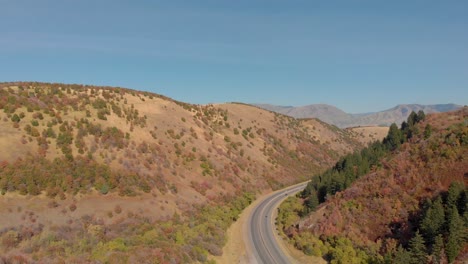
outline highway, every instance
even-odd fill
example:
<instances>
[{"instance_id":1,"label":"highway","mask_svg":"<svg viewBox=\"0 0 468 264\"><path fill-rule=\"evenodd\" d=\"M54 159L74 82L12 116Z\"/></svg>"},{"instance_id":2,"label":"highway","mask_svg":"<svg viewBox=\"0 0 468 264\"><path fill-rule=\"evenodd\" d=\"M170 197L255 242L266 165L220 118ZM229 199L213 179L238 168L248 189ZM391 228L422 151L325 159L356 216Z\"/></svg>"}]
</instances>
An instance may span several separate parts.
<instances>
[{"instance_id":1,"label":"highway","mask_svg":"<svg viewBox=\"0 0 468 264\"><path fill-rule=\"evenodd\" d=\"M251 259L255 259L257 264L285 264L294 263L294 261L287 253L283 251L275 237L276 227L275 223L276 209L283 200L292 195L304 189L307 183L302 183L275 192L268 196L255 207L250 215L247 223L249 236L249 242L253 255Z\"/></svg>"}]
</instances>

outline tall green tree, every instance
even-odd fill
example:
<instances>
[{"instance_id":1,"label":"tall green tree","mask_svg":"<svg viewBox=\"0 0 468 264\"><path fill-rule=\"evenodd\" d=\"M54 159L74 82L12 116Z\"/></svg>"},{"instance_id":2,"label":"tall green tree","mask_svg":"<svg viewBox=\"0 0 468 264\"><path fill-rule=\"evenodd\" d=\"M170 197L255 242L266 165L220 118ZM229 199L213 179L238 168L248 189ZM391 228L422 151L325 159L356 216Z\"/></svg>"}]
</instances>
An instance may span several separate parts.
<instances>
[{"instance_id":1,"label":"tall green tree","mask_svg":"<svg viewBox=\"0 0 468 264\"><path fill-rule=\"evenodd\" d=\"M462 209L464 208L459 208L460 206L459 200L461 196L462 192L463 194L465 190L463 183L455 181L451 183L449 188L448 191L446 203L446 208L449 209L456 205L457 209Z\"/></svg>"},{"instance_id":2,"label":"tall green tree","mask_svg":"<svg viewBox=\"0 0 468 264\"><path fill-rule=\"evenodd\" d=\"M315 190L312 190L306 201L305 199L305 208L304 213L306 214L310 212L314 211L319 204L319 202L317 194Z\"/></svg>"},{"instance_id":3,"label":"tall green tree","mask_svg":"<svg viewBox=\"0 0 468 264\"><path fill-rule=\"evenodd\" d=\"M422 121L424 121L425 117L426 117L424 111L420 110L419 110L416 117L416 122L418 123Z\"/></svg>"},{"instance_id":4,"label":"tall green tree","mask_svg":"<svg viewBox=\"0 0 468 264\"><path fill-rule=\"evenodd\" d=\"M445 222L445 214L442 199L440 195L436 199L429 207L426 211L423 219L420 226L421 227L421 231L425 238L427 242L432 244L435 240L436 236L441 233L443 227Z\"/></svg>"},{"instance_id":5,"label":"tall green tree","mask_svg":"<svg viewBox=\"0 0 468 264\"><path fill-rule=\"evenodd\" d=\"M390 126L389 131L387 136L384 140L384 143L388 150L394 150L400 146L403 141L403 138L401 130L399 129L395 123L394 123Z\"/></svg>"},{"instance_id":6,"label":"tall green tree","mask_svg":"<svg viewBox=\"0 0 468 264\"><path fill-rule=\"evenodd\" d=\"M446 247L446 252L449 263L451 263L455 260L458 255L466 236L466 229L463 221L460 217L456 206L453 206L450 210L448 220L449 224L448 229L449 232Z\"/></svg>"},{"instance_id":7,"label":"tall green tree","mask_svg":"<svg viewBox=\"0 0 468 264\"><path fill-rule=\"evenodd\" d=\"M441 263L445 256L444 249L444 243L442 234L440 234L435 237L435 241L433 246L432 249L432 259L435 264L437 264Z\"/></svg>"},{"instance_id":8,"label":"tall green tree","mask_svg":"<svg viewBox=\"0 0 468 264\"><path fill-rule=\"evenodd\" d=\"M426 248L424 240L422 236L419 232L419 230L418 230L415 235L409 242L411 258L411 262L410 263L418 264L427 262L427 259Z\"/></svg>"},{"instance_id":9,"label":"tall green tree","mask_svg":"<svg viewBox=\"0 0 468 264\"><path fill-rule=\"evenodd\" d=\"M398 264L402 264L411 263L412 260L410 252L403 248L404 247L400 244L396 252L395 253L394 258L392 263Z\"/></svg>"},{"instance_id":10,"label":"tall green tree","mask_svg":"<svg viewBox=\"0 0 468 264\"><path fill-rule=\"evenodd\" d=\"M408 127L411 128L418 122L418 116L413 110L408 117L407 120Z\"/></svg>"}]
</instances>

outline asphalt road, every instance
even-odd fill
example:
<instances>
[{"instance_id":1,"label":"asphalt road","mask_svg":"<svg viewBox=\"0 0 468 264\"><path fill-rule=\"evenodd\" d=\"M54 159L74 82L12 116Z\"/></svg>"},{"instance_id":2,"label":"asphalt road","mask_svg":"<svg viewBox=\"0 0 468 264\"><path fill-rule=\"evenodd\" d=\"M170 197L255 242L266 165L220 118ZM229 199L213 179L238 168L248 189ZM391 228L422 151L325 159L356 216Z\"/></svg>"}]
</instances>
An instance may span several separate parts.
<instances>
[{"instance_id":1,"label":"asphalt road","mask_svg":"<svg viewBox=\"0 0 468 264\"><path fill-rule=\"evenodd\" d=\"M274 216L275 211L281 202L289 196L294 194L304 189L307 183L303 183L298 185L292 186L276 192L268 196L253 209L248 221L248 226L249 240L252 250L253 256L259 264L285 264L294 263L293 259L286 253L282 251L275 236L276 228Z\"/></svg>"}]
</instances>

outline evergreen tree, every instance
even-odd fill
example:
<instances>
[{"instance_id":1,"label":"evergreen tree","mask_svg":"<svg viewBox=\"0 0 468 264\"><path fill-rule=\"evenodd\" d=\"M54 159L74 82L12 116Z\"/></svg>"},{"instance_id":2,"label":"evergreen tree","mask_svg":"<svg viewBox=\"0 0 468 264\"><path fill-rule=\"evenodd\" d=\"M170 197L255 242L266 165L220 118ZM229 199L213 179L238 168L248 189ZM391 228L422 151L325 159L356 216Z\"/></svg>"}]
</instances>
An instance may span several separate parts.
<instances>
[{"instance_id":1,"label":"evergreen tree","mask_svg":"<svg viewBox=\"0 0 468 264\"><path fill-rule=\"evenodd\" d=\"M411 129L418 121L418 116L413 110L408 117L407 119L408 127Z\"/></svg>"},{"instance_id":2,"label":"evergreen tree","mask_svg":"<svg viewBox=\"0 0 468 264\"><path fill-rule=\"evenodd\" d=\"M420 110L419 110L416 117L416 122L418 123L424 120L425 119L425 115L424 111Z\"/></svg>"},{"instance_id":3,"label":"evergreen tree","mask_svg":"<svg viewBox=\"0 0 468 264\"><path fill-rule=\"evenodd\" d=\"M394 122L390 127L389 130L387 137L384 139L384 143L388 150L394 150L400 146L403 141L403 139L401 131Z\"/></svg>"},{"instance_id":4,"label":"evergreen tree","mask_svg":"<svg viewBox=\"0 0 468 264\"><path fill-rule=\"evenodd\" d=\"M426 255L426 249L424 240L422 236L419 232L419 230L418 230L415 235L409 242L411 258L411 263L417 264L426 263L427 258Z\"/></svg>"},{"instance_id":5,"label":"evergreen tree","mask_svg":"<svg viewBox=\"0 0 468 264\"><path fill-rule=\"evenodd\" d=\"M450 210L448 219L449 225L449 231L446 248L446 252L448 259L449 263L452 263L456 258L461 248L461 244L464 242L466 230L464 224L463 220L459 216L457 208L454 205Z\"/></svg>"},{"instance_id":6,"label":"evergreen tree","mask_svg":"<svg viewBox=\"0 0 468 264\"><path fill-rule=\"evenodd\" d=\"M440 234L435 237L435 241L432 250L432 254L433 262L437 264L441 263L443 258L444 258L444 247L443 236Z\"/></svg>"},{"instance_id":7,"label":"evergreen tree","mask_svg":"<svg viewBox=\"0 0 468 264\"><path fill-rule=\"evenodd\" d=\"M458 211L460 216L465 216L466 212L467 214L468 204L468 190L466 189L460 193L457 203L457 205ZM466 222L466 223L468 227L468 222Z\"/></svg>"},{"instance_id":8,"label":"evergreen tree","mask_svg":"<svg viewBox=\"0 0 468 264\"><path fill-rule=\"evenodd\" d=\"M455 181L451 183L449 188L448 191L446 203L446 207L447 209L451 209L454 206L458 207L456 208L458 209L459 202L458 201L460 197L462 192L464 192L464 188L465 190L463 183L457 182L456 183Z\"/></svg>"},{"instance_id":9,"label":"evergreen tree","mask_svg":"<svg viewBox=\"0 0 468 264\"><path fill-rule=\"evenodd\" d=\"M411 259L412 260L410 252L403 248L401 244L400 244L396 252L395 251L394 259L393 263L398 264L404 264L411 263Z\"/></svg>"},{"instance_id":10,"label":"evergreen tree","mask_svg":"<svg viewBox=\"0 0 468 264\"><path fill-rule=\"evenodd\" d=\"M416 127L415 126L417 122L418 124L418 116L413 110L410 115L408 117L406 122L402 123L403 140L410 139L416 131Z\"/></svg>"},{"instance_id":11,"label":"evergreen tree","mask_svg":"<svg viewBox=\"0 0 468 264\"><path fill-rule=\"evenodd\" d=\"M308 197L304 204L305 206L304 210L304 214L308 214L310 212L315 211L316 208L319 204L317 193L315 190L313 190Z\"/></svg>"},{"instance_id":12,"label":"evergreen tree","mask_svg":"<svg viewBox=\"0 0 468 264\"><path fill-rule=\"evenodd\" d=\"M435 201L431 204L427 210L421 223L421 230L426 240L427 241L432 244L434 242L435 238L442 230L443 226L445 222L445 214L443 205L442 200L440 196L438 196Z\"/></svg>"}]
</instances>

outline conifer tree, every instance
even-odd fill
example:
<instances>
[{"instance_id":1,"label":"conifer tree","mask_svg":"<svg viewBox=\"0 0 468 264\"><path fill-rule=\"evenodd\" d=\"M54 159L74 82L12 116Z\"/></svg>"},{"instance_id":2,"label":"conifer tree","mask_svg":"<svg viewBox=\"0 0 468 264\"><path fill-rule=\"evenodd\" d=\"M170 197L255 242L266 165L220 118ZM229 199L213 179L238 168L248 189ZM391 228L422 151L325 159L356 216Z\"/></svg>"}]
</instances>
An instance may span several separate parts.
<instances>
[{"instance_id":1,"label":"conifer tree","mask_svg":"<svg viewBox=\"0 0 468 264\"><path fill-rule=\"evenodd\" d=\"M387 137L384 139L384 143L388 150L394 150L400 146L403 141L403 139L401 131L394 122L390 127L389 130Z\"/></svg>"},{"instance_id":2,"label":"conifer tree","mask_svg":"<svg viewBox=\"0 0 468 264\"><path fill-rule=\"evenodd\" d=\"M420 110L419 110L416 117L416 122L418 123L424 120L425 119L425 115L424 111Z\"/></svg>"},{"instance_id":3,"label":"conifer tree","mask_svg":"<svg viewBox=\"0 0 468 264\"><path fill-rule=\"evenodd\" d=\"M432 254L433 262L437 264L441 263L445 256L444 251L444 245L443 236L440 234L435 237L435 241L432 250Z\"/></svg>"},{"instance_id":4,"label":"conifer tree","mask_svg":"<svg viewBox=\"0 0 468 264\"><path fill-rule=\"evenodd\" d=\"M306 213L310 212L315 210L319 203L318 197L316 191L314 190L310 193L309 198L305 201L306 209L307 207L307 211Z\"/></svg>"},{"instance_id":5,"label":"conifer tree","mask_svg":"<svg viewBox=\"0 0 468 264\"><path fill-rule=\"evenodd\" d=\"M452 263L456 258L461 248L461 244L463 243L464 237L466 232L463 220L459 216L457 208L454 205L450 210L448 219L449 225L449 231L446 248L446 252L448 259L449 263Z\"/></svg>"},{"instance_id":6,"label":"conifer tree","mask_svg":"<svg viewBox=\"0 0 468 264\"><path fill-rule=\"evenodd\" d=\"M407 119L408 127L411 129L418 121L418 117L417 115L413 110L408 117Z\"/></svg>"},{"instance_id":7,"label":"conifer tree","mask_svg":"<svg viewBox=\"0 0 468 264\"><path fill-rule=\"evenodd\" d=\"M452 182L448 190L446 205L446 208L450 210L453 206L457 206L456 207L459 205L458 201L462 192L464 192L464 188L463 183L457 182Z\"/></svg>"},{"instance_id":8,"label":"conifer tree","mask_svg":"<svg viewBox=\"0 0 468 264\"><path fill-rule=\"evenodd\" d=\"M424 240L422 236L419 232L419 230L418 230L413 238L409 241L411 257L411 263L418 264L422 263L426 263L427 258L426 255L426 249Z\"/></svg>"},{"instance_id":9,"label":"conifer tree","mask_svg":"<svg viewBox=\"0 0 468 264\"><path fill-rule=\"evenodd\" d=\"M430 206L427 210L421 223L421 230L426 240L427 241L432 244L434 242L435 238L442 230L443 226L445 222L445 214L443 205L442 200L439 195L434 202Z\"/></svg>"},{"instance_id":10,"label":"conifer tree","mask_svg":"<svg viewBox=\"0 0 468 264\"><path fill-rule=\"evenodd\" d=\"M406 263L410 263L412 259L411 256L410 252L403 248L401 244L400 244L396 252L395 251L394 259L392 263L396 263L400 264Z\"/></svg>"}]
</instances>

